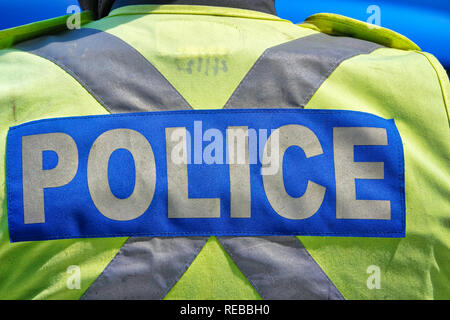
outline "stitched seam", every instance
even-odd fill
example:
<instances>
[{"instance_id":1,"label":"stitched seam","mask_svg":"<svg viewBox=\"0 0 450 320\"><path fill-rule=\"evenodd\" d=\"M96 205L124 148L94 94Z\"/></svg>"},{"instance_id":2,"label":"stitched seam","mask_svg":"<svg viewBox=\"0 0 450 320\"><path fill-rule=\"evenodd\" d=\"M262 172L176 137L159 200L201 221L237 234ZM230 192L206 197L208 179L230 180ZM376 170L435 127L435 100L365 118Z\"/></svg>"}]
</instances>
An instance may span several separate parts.
<instances>
[{"instance_id":1,"label":"stitched seam","mask_svg":"<svg viewBox=\"0 0 450 320\"><path fill-rule=\"evenodd\" d=\"M404 214L403 213L402 220L402 229L406 234L406 198L405 181L404 152L403 148L402 141L400 134L396 128L395 124L395 120L394 122L394 126L393 126L397 133L399 138L399 140L397 144L397 148L398 170L399 174L398 176L399 180L400 196L401 196L400 201L401 209Z\"/></svg>"},{"instance_id":2,"label":"stitched seam","mask_svg":"<svg viewBox=\"0 0 450 320\"><path fill-rule=\"evenodd\" d=\"M426 53L419 51L415 51L425 57L432 67L436 74L437 75L440 86L441 92L443 96L443 101L446 111L449 124L450 126L450 110L448 104L446 92L446 90L443 83L441 78L440 73L437 69L434 64L430 59Z\"/></svg>"},{"instance_id":3,"label":"stitched seam","mask_svg":"<svg viewBox=\"0 0 450 320\"><path fill-rule=\"evenodd\" d=\"M357 111L344 110L312 109L258 109L260 110L252 109L238 109L216 110L213 109L209 110L185 110L163 111L148 112L130 113L132 114L124 113L117 113L101 115L80 116L43 119L32 121L8 128L11 131L23 127L40 123L59 121L72 119L77 120L103 118L109 118L116 117L120 118L125 117L149 117L166 116L172 114L203 114L226 113L278 113L289 113L296 114L301 113L324 114L349 113L356 113L365 114L382 119L386 119L373 114Z\"/></svg>"},{"instance_id":4,"label":"stitched seam","mask_svg":"<svg viewBox=\"0 0 450 320\"><path fill-rule=\"evenodd\" d=\"M100 234L78 235L64 234L60 236L40 238L30 238L16 237L13 242L33 241L50 240L67 239L90 238L128 237L132 237L136 236L143 237L147 237L190 236L206 237L213 236L229 236L233 237L242 236L318 236L334 236L343 237L347 236L352 237L362 237L367 238L386 237L390 236L395 237L400 237L405 234L402 232L373 232L365 234L359 233L349 233L327 232L307 232L303 233L281 232L171 232L156 232L154 233L130 233L108 234L104 233Z\"/></svg>"},{"instance_id":5,"label":"stitched seam","mask_svg":"<svg viewBox=\"0 0 450 320\"><path fill-rule=\"evenodd\" d=\"M178 9L179 11L173 9L161 9L155 11L154 9L142 10L136 10L123 12L119 12L115 13L116 10L121 10L121 8L117 8L107 16L104 18L126 15L139 15L160 14L181 15L214 16L235 18L239 18L271 21L292 23L291 21L281 18L277 16L265 13L258 13L258 16L249 14L244 12L240 13L235 12L233 13L225 13L209 11L210 12L203 12L199 11L193 12L188 10L184 11ZM242 9L234 8L234 10L247 11L254 11L247 9ZM148 6L156 7L158 5L143 5ZM195 7L202 7L200 4ZM262 16L261 14L265 15L267 16Z\"/></svg>"}]
</instances>

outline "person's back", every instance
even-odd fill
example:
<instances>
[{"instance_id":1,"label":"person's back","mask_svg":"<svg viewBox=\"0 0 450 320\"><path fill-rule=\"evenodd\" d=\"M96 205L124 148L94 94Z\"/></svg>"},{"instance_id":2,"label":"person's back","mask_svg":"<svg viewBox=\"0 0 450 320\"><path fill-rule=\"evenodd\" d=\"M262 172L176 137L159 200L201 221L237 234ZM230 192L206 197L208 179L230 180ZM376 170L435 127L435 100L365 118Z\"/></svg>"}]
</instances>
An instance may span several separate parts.
<instances>
[{"instance_id":1,"label":"person's back","mask_svg":"<svg viewBox=\"0 0 450 320\"><path fill-rule=\"evenodd\" d=\"M406 232L405 238L364 237L290 236L280 237L236 237L156 238L110 237L9 243L12 228L8 226L6 189L0 190L3 208L0 218L0 299L96 299L113 298L176 299L310 299L436 299L449 297L448 270L449 229L449 158L450 148L448 111L449 85L445 72L435 59L401 36L381 29L358 31L364 25L338 16L319 15L310 19L303 25L295 25L272 14L239 8L211 6L161 5L118 6L107 17L83 25L81 29L19 43L0 51L0 150L4 155L9 127L40 119L149 111L228 109L298 109L347 110L369 113L385 119L393 119L403 141L405 174ZM373 270L381 273L381 287L371 287L368 282ZM346 30L356 37L334 36L323 32L346 34L338 28L344 23L355 23ZM81 283L70 286L72 267L79 268ZM5 183L5 170L1 170L0 177Z\"/></svg>"}]
</instances>

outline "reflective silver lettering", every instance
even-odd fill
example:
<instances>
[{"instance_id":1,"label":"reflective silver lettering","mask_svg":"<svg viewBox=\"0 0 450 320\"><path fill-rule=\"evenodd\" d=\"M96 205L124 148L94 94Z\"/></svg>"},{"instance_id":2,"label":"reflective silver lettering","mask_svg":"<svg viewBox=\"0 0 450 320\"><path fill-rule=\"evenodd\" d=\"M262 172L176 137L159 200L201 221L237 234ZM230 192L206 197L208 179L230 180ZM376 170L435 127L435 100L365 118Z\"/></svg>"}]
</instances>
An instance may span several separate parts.
<instances>
[{"instance_id":1,"label":"reflective silver lettering","mask_svg":"<svg viewBox=\"0 0 450 320\"><path fill-rule=\"evenodd\" d=\"M188 182L187 159L182 159L182 161L173 162L170 156L177 143L172 140L172 138L175 131L178 138L179 138L178 143L182 143L186 144L186 132L185 128L166 128L165 132L166 136L167 179L168 193L168 218L220 218L220 199L214 198L209 199L205 198L201 199L193 199L188 197ZM184 129L184 134L180 131L180 129ZM193 161L197 163L199 159ZM182 155L185 156L186 152Z\"/></svg>"},{"instance_id":2,"label":"reflective silver lettering","mask_svg":"<svg viewBox=\"0 0 450 320\"><path fill-rule=\"evenodd\" d=\"M299 125L286 125L276 130L269 138L266 144L266 149L272 143L271 140L273 135L279 139L279 154L276 158L278 159L278 163L274 164L279 168L275 174L271 175L263 175L263 182L267 197L273 209L281 216L285 218L295 220L306 219L315 214L322 204L326 188L309 180L304 195L297 198L292 197L285 191L283 176L283 162L284 154L289 147L294 146L300 147L304 151L307 158L313 157L323 153L321 145L316 135L309 128ZM264 159L263 163L269 163L270 159ZM265 149L263 157L268 153Z\"/></svg>"},{"instance_id":3,"label":"reflective silver lettering","mask_svg":"<svg viewBox=\"0 0 450 320\"><path fill-rule=\"evenodd\" d=\"M251 218L251 196L250 183L249 150L248 146L249 144L249 140L248 127L229 127L227 130L227 143L229 159L230 185L230 214L231 218ZM237 154L236 155L237 161L234 161L235 149Z\"/></svg>"},{"instance_id":4,"label":"reflective silver lettering","mask_svg":"<svg viewBox=\"0 0 450 320\"><path fill-rule=\"evenodd\" d=\"M73 139L69 135L62 133L50 133L22 137L22 159L23 181L24 222L26 224L45 223L44 200L44 188L53 188L62 186L68 184L75 176L78 169L78 152L77 147ZM48 170L43 170L43 151L54 151L58 157L58 162L55 168Z\"/></svg>"},{"instance_id":5,"label":"reflective silver lettering","mask_svg":"<svg viewBox=\"0 0 450 320\"><path fill-rule=\"evenodd\" d=\"M384 179L384 162L354 162L354 145L387 145L387 136L386 129L382 128L360 127L335 127L333 131L334 155L336 186L336 215L337 219L364 219L383 220L390 219L390 201L380 200L356 200L356 194L355 179Z\"/></svg>"},{"instance_id":6,"label":"reflective silver lettering","mask_svg":"<svg viewBox=\"0 0 450 320\"><path fill-rule=\"evenodd\" d=\"M130 129L114 129L104 133L97 138L90 150L88 161L87 175L90 194L95 205L100 212L109 219L120 221L128 221L136 219L144 213L150 205L154 195L156 183L156 171L154 155L151 146L145 137L138 132ZM108 164L111 154L118 149L124 149L130 152L134 160L136 173L135 176L135 184L133 192L127 199L120 199L115 197L110 188L108 178Z\"/></svg>"}]
</instances>

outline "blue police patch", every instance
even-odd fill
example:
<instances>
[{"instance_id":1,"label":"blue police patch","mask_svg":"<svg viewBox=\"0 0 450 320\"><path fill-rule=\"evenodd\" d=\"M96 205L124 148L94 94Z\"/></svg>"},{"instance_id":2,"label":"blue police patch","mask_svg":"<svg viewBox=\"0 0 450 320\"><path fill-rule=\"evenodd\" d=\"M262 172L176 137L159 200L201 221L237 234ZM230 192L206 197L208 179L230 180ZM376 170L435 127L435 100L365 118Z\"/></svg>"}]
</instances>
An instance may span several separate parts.
<instances>
[{"instance_id":1,"label":"blue police patch","mask_svg":"<svg viewBox=\"0 0 450 320\"><path fill-rule=\"evenodd\" d=\"M46 119L11 127L8 134L6 164L9 232L12 242L72 238L139 236L234 236L301 235L371 237L403 237L405 232L404 167L402 142L394 122L367 113L332 110L227 110L159 112Z\"/></svg>"}]
</instances>

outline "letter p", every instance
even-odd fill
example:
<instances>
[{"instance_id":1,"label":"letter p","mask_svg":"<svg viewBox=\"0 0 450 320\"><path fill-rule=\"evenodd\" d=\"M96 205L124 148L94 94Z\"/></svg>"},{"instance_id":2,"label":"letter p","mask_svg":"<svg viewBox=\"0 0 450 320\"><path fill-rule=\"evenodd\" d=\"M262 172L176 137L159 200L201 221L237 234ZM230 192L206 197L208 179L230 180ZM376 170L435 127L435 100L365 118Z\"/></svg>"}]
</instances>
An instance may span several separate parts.
<instances>
[{"instance_id":1,"label":"letter p","mask_svg":"<svg viewBox=\"0 0 450 320\"><path fill-rule=\"evenodd\" d=\"M26 136L22 137L22 167L23 189L24 217L24 223L28 224L45 223L44 200L44 188L50 188L59 187L68 184L76 175L78 168L78 150L75 142L69 135L62 133L51 133L49 134L43 134ZM58 157L58 163L53 169L43 170L43 151L54 151Z\"/></svg>"}]
</instances>

